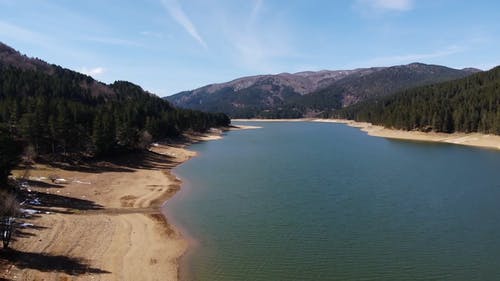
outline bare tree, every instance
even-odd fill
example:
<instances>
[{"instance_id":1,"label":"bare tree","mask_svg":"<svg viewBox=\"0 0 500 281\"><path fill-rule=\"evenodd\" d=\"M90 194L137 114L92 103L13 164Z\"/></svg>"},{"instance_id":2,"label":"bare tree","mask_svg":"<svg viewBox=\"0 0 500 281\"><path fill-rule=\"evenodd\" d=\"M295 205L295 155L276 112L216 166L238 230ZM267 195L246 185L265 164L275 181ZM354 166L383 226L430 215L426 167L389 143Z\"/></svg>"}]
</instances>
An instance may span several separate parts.
<instances>
[{"instance_id":1,"label":"bare tree","mask_svg":"<svg viewBox=\"0 0 500 281\"><path fill-rule=\"evenodd\" d=\"M140 149L147 149L151 143L152 142L152 138L151 134L147 131L143 131L140 133L138 147Z\"/></svg>"},{"instance_id":2,"label":"bare tree","mask_svg":"<svg viewBox=\"0 0 500 281\"><path fill-rule=\"evenodd\" d=\"M0 204L0 216L15 216L19 214L19 204L16 198L12 193L4 191L0 191L0 202L3 204Z\"/></svg>"},{"instance_id":3,"label":"bare tree","mask_svg":"<svg viewBox=\"0 0 500 281\"><path fill-rule=\"evenodd\" d=\"M11 193L6 192L1 190L0 195L0 202L2 203L0 206L0 235L2 239L3 245L4 248L8 248L10 242L11 236L14 230L14 219L20 212L19 208L19 204L15 196Z\"/></svg>"},{"instance_id":4,"label":"bare tree","mask_svg":"<svg viewBox=\"0 0 500 281\"><path fill-rule=\"evenodd\" d=\"M28 145L24 150L24 151L22 155L22 162L27 165L30 165L34 163L37 156L37 153L35 147L32 145Z\"/></svg>"}]
</instances>

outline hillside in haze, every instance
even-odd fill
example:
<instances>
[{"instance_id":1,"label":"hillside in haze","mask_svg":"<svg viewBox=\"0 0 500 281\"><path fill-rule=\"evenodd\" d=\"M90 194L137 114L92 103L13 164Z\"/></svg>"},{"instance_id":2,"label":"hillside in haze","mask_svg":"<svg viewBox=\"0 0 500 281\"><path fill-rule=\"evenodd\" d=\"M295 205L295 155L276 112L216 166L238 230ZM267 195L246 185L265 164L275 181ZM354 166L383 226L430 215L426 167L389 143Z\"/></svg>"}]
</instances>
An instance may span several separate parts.
<instances>
[{"instance_id":1,"label":"hillside in haze","mask_svg":"<svg viewBox=\"0 0 500 281\"><path fill-rule=\"evenodd\" d=\"M10 47L0 43L0 129L25 145L32 146L36 154L50 154L67 155L71 153L90 155L105 155L120 151L137 149L143 147L153 140L169 137L174 137L187 130L204 131L212 127L229 125L229 119L223 114L207 113L175 108L166 101L127 81L117 81L109 85L97 81L86 75L22 55Z\"/></svg>"},{"instance_id":2,"label":"hillside in haze","mask_svg":"<svg viewBox=\"0 0 500 281\"><path fill-rule=\"evenodd\" d=\"M391 128L410 130L444 132L448 133L457 132L480 132L500 135L500 66L488 71L477 73L462 79L414 88L388 96L363 102L331 113L329 117L343 118L369 122Z\"/></svg>"},{"instance_id":3,"label":"hillside in haze","mask_svg":"<svg viewBox=\"0 0 500 281\"><path fill-rule=\"evenodd\" d=\"M293 118L317 115L325 111L342 108L370 98L385 96L409 88L466 77L471 74L480 71L476 69L465 69L461 70L449 68L442 66L413 63L413 64L389 67L364 68L360 69L331 71L326 70L315 72L284 73L275 75L263 75L240 78L226 83L208 85L194 90L179 93L165 98L176 106L213 112L223 112L234 118L251 118L255 117L274 118Z\"/></svg>"}]
</instances>

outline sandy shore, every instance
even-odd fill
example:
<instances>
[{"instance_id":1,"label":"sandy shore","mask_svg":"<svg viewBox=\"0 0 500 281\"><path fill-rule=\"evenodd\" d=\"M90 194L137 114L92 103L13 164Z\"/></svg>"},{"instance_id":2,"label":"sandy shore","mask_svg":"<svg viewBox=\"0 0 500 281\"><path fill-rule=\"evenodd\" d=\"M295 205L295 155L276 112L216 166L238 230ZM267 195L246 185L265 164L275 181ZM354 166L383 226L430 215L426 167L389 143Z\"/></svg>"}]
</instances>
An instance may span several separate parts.
<instances>
[{"instance_id":1,"label":"sandy shore","mask_svg":"<svg viewBox=\"0 0 500 281\"><path fill-rule=\"evenodd\" d=\"M232 119L232 121L248 122L252 121L261 122L314 122L339 123L358 128L371 136L381 137L395 139L419 141L439 142L463 145L494 149L500 149L500 136L477 133L455 133L451 134L430 132L429 133L417 131L407 131L390 129L364 122L357 122L352 120L338 119L324 119L302 118L300 119Z\"/></svg>"},{"instance_id":2,"label":"sandy shore","mask_svg":"<svg viewBox=\"0 0 500 281\"><path fill-rule=\"evenodd\" d=\"M361 122L356 122L351 120L335 119L315 119L314 122L325 122L346 124L353 127L359 128L363 131L372 136L395 139L419 141L439 142L463 145L487 148L496 149L500 149L500 136L477 133L455 133L451 134L430 132L429 133L417 131L408 131L389 129L382 126L372 125L371 123Z\"/></svg>"},{"instance_id":3,"label":"sandy shore","mask_svg":"<svg viewBox=\"0 0 500 281\"><path fill-rule=\"evenodd\" d=\"M169 224L160 212L161 205L179 190L181 182L171 174L171 169L193 157L195 153L185 148L191 142L220 139L222 131L214 130L208 134L188 135L190 141L176 144L154 144L148 152L128 155L110 162L102 162L83 165L57 167L37 164L30 170L14 170L14 176L27 178L25 186L35 200L23 207L33 214L28 218L20 220L24 225L18 229L10 252L0 251L0 280L167 280L171 281L178 280L179 259L186 250L187 243L173 226ZM49 180L50 176L57 176L57 182ZM240 126L231 129L245 129Z\"/></svg>"},{"instance_id":4,"label":"sandy shore","mask_svg":"<svg viewBox=\"0 0 500 281\"><path fill-rule=\"evenodd\" d=\"M239 122L237 121L244 122L248 122L252 121L261 122L304 122L316 120L317 119L309 118L298 118L294 119L231 119L231 121L234 121Z\"/></svg>"}]
</instances>

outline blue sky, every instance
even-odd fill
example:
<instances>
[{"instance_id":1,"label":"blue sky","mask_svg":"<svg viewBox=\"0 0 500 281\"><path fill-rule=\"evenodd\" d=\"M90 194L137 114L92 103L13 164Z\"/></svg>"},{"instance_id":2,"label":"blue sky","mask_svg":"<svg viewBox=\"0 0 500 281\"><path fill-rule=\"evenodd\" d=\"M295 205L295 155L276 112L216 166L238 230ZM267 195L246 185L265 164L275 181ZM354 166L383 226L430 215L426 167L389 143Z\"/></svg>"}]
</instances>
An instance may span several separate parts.
<instances>
[{"instance_id":1,"label":"blue sky","mask_svg":"<svg viewBox=\"0 0 500 281\"><path fill-rule=\"evenodd\" d=\"M217 82L223 82L246 75L328 69L349 69L359 67L384 66L420 62L444 65L457 68L472 67L487 69L500 64L500 1L470 0L268 0L28 0L0 0L0 40L28 55L86 73L103 82L110 83L116 80L126 80L136 83L157 94L163 96Z\"/></svg>"}]
</instances>

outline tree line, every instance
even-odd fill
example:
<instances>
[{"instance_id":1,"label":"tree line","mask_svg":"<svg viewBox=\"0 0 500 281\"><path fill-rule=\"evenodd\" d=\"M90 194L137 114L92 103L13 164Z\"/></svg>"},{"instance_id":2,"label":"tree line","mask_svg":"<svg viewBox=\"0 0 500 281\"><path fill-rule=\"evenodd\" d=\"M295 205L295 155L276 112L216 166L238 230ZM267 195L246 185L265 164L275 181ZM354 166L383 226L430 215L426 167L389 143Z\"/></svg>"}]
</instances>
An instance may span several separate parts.
<instances>
[{"instance_id":1,"label":"tree line","mask_svg":"<svg viewBox=\"0 0 500 281\"><path fill-rule=\"evenodd\" d=\"M174 108L166 101L145 91L140 87L129 82L121 81L108 85L95 81L91 77L37 60L9 53L0 64L0 228L5 246L9 244L6 235L11 233L12 218L18 214L19 208L18 198L19 194L14 181L9 180L10 171L21 162L21 155L29 151L30 157L42 156L51 159L56 158L79 158L83 156L87 158L109 156L123 152L145 148L153 141L168 138L174 138L187 131L203 132L213 127L230 126L230 118L223 113L206 113L199 111ZM0 47L6 47L0 43Z\"/></svg>"},{"instance_id":2,"label":"tree line","mask_svg":"<svg viewBox=\"0 0 500 281\"><path fill-rule=\"evenodd\" d=\"M110 85L98 83L89 77L57 66L49 73L33 70L28 70L0 64L0 124L3 134L7 133L25 145L31 145L37 154L59 154L84 153L93 156L108 155L121 151L139 148L145 142L176 136L186 131L204 131L212 127L227 126L231 123L227 115L174 108L166 101L145 91L130 82L118 81ZM91 89L90 85L97 85L101 91Z\"/></svg>"},{"instance_id":3,"label":"tree line","mask_svg":"<svg viewBox=\"0 0 500 281\"><path fill-rule=\"evenodd\" d=\"M431 131L448 133L459 132L479 132L500 135L500 66L488 71L477 73L462 79L410 89L387 97L370 100L339 110L326 113L324 117L344 118L359 121L369 122L391 128L409 130Z\"/></svg>"}]
</instances>

